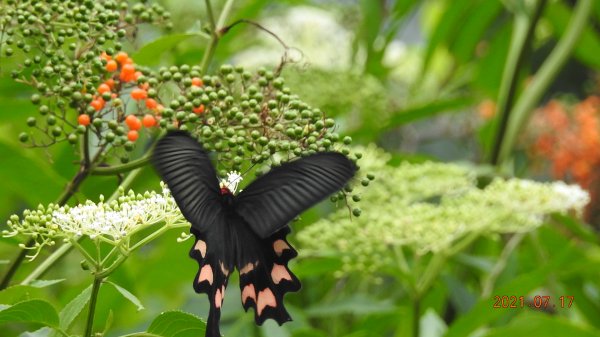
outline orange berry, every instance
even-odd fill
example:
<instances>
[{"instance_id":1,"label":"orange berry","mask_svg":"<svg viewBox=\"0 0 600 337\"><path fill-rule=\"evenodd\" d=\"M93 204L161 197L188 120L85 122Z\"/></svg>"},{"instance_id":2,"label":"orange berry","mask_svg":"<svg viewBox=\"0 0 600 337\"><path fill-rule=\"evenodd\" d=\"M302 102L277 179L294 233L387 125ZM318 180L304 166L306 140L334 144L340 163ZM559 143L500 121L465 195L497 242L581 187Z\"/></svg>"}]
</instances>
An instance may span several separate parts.
<instances>
[{"instance_id":1,"label":"orange berry","mask_svg":"<svg viewBox=\"0 0 600 337\"><path fill-rule=\"evenodd\" d=\"M150 86L149 83L145 82L147 83L144 83L138 86L141 88L145 90L148 90Z\"/></svg>"},{"instance_id":2,"label":"orange berry","mask_svg":"<svg viewBox=\"0 0 600 337\"><path fill-rule=\"evenodd\" d=\"M154 116L149 114L147 114L143 117L142 122L142 123L145 127L149 128L152 127L156 125L156 120Z\"/></svg>"},{"instance_id":3,"label":"orange berry","mask_svg":"<svg viewBox=\"0 0 600 337\"><path fill-rule=\"evenodd\" d=\"M148 98L145 103L145 104L148 109L152 109L156 108L158 104L157 104L156 100L152 99L153 98Z\"/></svg>"},{"instance_id":4,"label":"orange berry","mask_svg":"<svg viewBox=\"0 0 600 337\"><path fill-rule=\"evenodd\" d=\"M199 107L195 108L193 108L193 112L197 114L201 114L205 111L203 110L205 109L203 104L202 103Z\"/></svg>"},{"instance_id":5,"label":"orange berry","mask_svg":"<svg viewBox=\"0 0 600 337\"><path fill-rule=\"evenodd\" d=\"M146 90L140 88L136 88L131 91L130 96L135 100L139 100L144 99L147 97L147 93Z\"/></svg>"},{"instance_id":6,"label":"orange berry","mask_svg":"<svg viewBox=\"0 0 600 337\"><path fill-rule=\"evenodd\" d=\"M82 114L78 116L78 123L79 125L88 126L90 123L90 116L86 114Z\"/></svg>"},{"instance_id":7,"label":"orange berry","mask_svg":"<svg viewBox=\"0 0 600 337\"><path fill-rule=\"evenodd\" d=\"M99 85L97 89L98 93L102 94L106 92L110 92L111 90L110 86L108 84L104 83L103 83Z\"/></svg>"},{"instance_id":8,"label":"orange berry","mask_svg":"<svg viewBox=\"0 0 600 337\"><path fill-rule=\"evenodd\" d=\"M202 79L198 78L199 77L195 77L193 78L192 79L192 85L195 86L203 86L203 82Z\"/></svg>"},{"instance_id":9,"label":"orange berry","mask_svg":"<svg viewBox=\"0 0 600 337\"><path fill-rule=\"evenodd\" d=\"M135 67L133 64L127 63L122 65L121 73L132 74L136 73L135 72Z\"/></svg>"},{"instance_id":10,"label":"orange berry","mask_svg":"<svg viewBox=\"0 0 600 337\"><path fill-rule=\"evenodd\" d=\"M134 130L139 130L141 127L141 123L139 119L136 116L132 115L128 115L125 120L125 122L129 128L129 129Z\"/></svg>"},{"instance_id":11,"label":"orange berry","mask_svg":"<svg viewBox=\"0 0 600 337\"><path fill-rule=\"evenodd\" d=\"M118 94L116 93L112 93L111 95L111 99L116 99L118 96Z\"/></svg>"},{"instance_id":12,"label":"orange berry","mask_svg":"<svg viewBox=\"0 0 600 337\"><path fill-rule=\"evenodd\" d=\"M158 104L155 110L159 115L164 109L164 106L160 104Z\"/></svg>"},{"instance_id":13,"label":"orange berry","mask_svg":"<svg viewBox=\"0 0 600 337\"><path fill-rule=\"evenodd\" d=\"M111 72L112 72L116 71L118 67L117 62L113 60L109 60L106 65L105 67L106 71Z\"/></svg>"},{"instance_id":14,"label":"orange berry","mask_svg":"<svg viewBox=\"0 0 600 337\"><path fill-rule=\"evenodd\" d=\"M134 79L137 81L139 77L143 76L142 72L138 71L137 70L134 74Z\"/></svg>"},{"instance_id":15,"label":"orange berry","mask_svg":"<svg viewBox=\"0 0 600 337\"><path fill-rule=\"evenodd\" d=\"M130 130L127 135L127 137L130 141L134 142L138 139L139 135L138 131L134 130Z\"/></svg>"},{"instance_id":16,"label":"orange berry","mask_svg":"<svg viewBox=\"0 0 600 337\"><path fill-rule=\"evenodd\" d=\"M135 81L135 76L134 74L121 72L119 76L119 79L123 82L130 82Z\"/></svg>"},{"instance_id":17,"label":"orange berry","mask_svg":"<svg viewBox=\"0 0 600 337\"><path fill-rule=\"evenodd\" d=\"M104 83L110 87L112 89L114 88L115 84L115 83L114 79L110 78L111 79L107 79Z\"/></svg>"},{"instance_id":18,"label":"orange berry","mask_svg":"<svg viewBox=\"0 0 600 337\"><path fill-rule=\"evenodd\" d=\"M105 52L102 52L100 56L101 59L108 61L112 59L112 57Z\"/></svg>"},{"instance_id":19,"label":"orange berry","mask_svg":"<svg viewBox=\"0 0 600 337\"><path fill-rule=\"evenodd\" d=\"M96 98L90 102L90 106L91 106L97 111L101 110L104 106L105 105L105 101L100 97L98 97Z\"/></svg>"},{"instance_id":20,"label":"orange berry","mask_svg":"<svg viewBox=\"0 0 600 337\"><path fill-rule=\"evenodd\" d=\"M115 56L115 60L118 62L122 65L126 63L128 58L129 58L127 53L123 52L118 52Z\"/></svg>"}]
</instances>

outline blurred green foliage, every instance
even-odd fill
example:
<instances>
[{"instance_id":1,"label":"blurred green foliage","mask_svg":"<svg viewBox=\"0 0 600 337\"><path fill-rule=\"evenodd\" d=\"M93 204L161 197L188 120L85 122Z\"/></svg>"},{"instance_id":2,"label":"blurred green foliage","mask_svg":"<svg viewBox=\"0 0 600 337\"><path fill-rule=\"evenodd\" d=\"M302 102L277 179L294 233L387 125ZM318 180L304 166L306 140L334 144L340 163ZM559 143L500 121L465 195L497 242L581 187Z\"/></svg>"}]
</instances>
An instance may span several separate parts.
<instances>
[{"instance_id":1,"label":"blurred green foliage","mask_svg":"<svg viewBox=\"0 0 600 337\"><path fill-rule=\"evenodd\" d=\"M267 1L250 0L212 2L215 17L226 10L227 18L218 28L242 18L259 23L291 47L286 50L273 36L251 24L238 24L220 37L207 73L215 73L223 63L275 69L286 52L288 61L282 73L293 92L309 104L335 118L341 135L350 135L360 144L375 143L391 155L389 171L405 162L420 163L426 160L459 160L484 188L495 176L549 179L533 170L537 164L528 158L520 137L529 128L528 119L535 107L554 97L569 95L578 99L598 93L597 80L600 70L600 2L588 0L467 0L321 1L301 0ZM398 280L410 280L400 269L339 273L344 264L344 253L303 256L303 249L324 244L317 234L309 246L295 243L301 255L290 267L303 282L302 291L286 296L286 304L294 321L279 327L272 320L257 328L250 314L243 313L236 277L232 276L223 308L221 324L224 336L302 337L307 336L516 336L547 335L600 336L600 239L597 228L584 223L576 214L544 216L542 226L528 233L470 237L452 255L403 251L414 279L427 274L429 265L438 271L425 292L417 294ZM167 337L178 333L177 325L168 330L169 321L191 326L207 316L208 304L204 295L197 296L190 285L198 264L188 258L189 242L177 243L181 232L171 231L133 253L109 280L131 294L128 299L118 287L102 286L97 306L94 330L113 337L144 331ZM27 129L26 117L38 115L37 107L30 103L31 88L10 79L10 70L24 60L22 54L9 58L0 54L0 219L56 200L77 171L78 158L72 146L63 143L45 149L24 149L18 142L19 133ZM83 332L90 280L77 254L68 253L40 278L59 281L18 285L52 253L46 249L35 261L22 264L13 277L12 286L0 292L0 329L2 336L14 336L48 325ZM124 46L137 63L150 67L201 63L212 39L204 1L158 0L171 14L173 29L168 34L145 24ZM89 176L68 203L73 205L113 194L125 176ZM129 187L138 192L159 189L158 179L151 167L143 166ZM332 213L330 202L307 211L292 227L296 233ZM0 239L0 272L4 273L19 252L19 238ZM524 308L503 308L502 296L524 296ZM496 102L495 114L482 118L481 101ZM537 308L536 296L550 296L550 307ZM363 198L363 214L381 211ZM572 307L561 307L560 296L574 296ZM177 336L202 336L202 324L187 334ZM32 336L49 336L51 330L39 330ZM501 153L491 166L494 147ZM138 311L137 300L146 308ZM381 242L381 250L392 249ZM500 308L493 307L500 296Z\"/></svg>"}]
</instances>

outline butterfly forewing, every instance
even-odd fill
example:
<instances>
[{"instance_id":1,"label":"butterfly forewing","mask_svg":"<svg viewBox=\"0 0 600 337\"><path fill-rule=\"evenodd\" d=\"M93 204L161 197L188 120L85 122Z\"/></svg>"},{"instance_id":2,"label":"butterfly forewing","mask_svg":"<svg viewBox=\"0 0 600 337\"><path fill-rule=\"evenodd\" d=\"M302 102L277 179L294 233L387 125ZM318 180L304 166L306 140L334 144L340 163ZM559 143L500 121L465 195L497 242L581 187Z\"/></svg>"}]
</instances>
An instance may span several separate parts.
<instances>
[{"instance_id":1,"label":"butterfly forewing","mask_svg":"<svg viewBox=\"0 0 600 337\"><path fill-rule=\"evenodd\" d=\"M152 159L154 165L162 178L167 184L176 202L185 218L192 223L192 226L199 230L205 230L213 223L220 221L218 218L223 216L219 198L219 183L214 169L207 154L198 142L192 138L185 132L173 131L159 141L154 151Z\"/></svg>"},{"instance_id":2,"label":"butterfly forewing","mask_svg":"<svg viewBox=\"0 0 600 337\"><path fill-rule=\"evenodd\" d=\"M333 193L340 190L353 176L356 170L355 164L343 155L338 153L330 152L328 153L319 153L287 163L273 169L250 184L235 198L235 209L238 214L245 219L254 231L262 238L266 238L278 231L299 214Z\"/></svg>"}]
</instances>

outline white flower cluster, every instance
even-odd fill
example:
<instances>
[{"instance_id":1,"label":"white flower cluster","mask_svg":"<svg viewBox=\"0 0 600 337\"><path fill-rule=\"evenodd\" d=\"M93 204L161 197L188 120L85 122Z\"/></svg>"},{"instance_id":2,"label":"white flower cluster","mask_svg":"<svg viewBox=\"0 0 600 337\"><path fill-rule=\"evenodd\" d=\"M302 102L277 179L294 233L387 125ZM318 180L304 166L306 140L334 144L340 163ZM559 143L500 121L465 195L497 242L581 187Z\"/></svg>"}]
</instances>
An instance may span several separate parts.
<instances>
[{"instance_id":1,"label":"white flower cluster","mask_svg":"<svg viewBox=\"0 0 600 337\"><path fill-rule=\"evenodd\" d=\"M23 214L23 220L14 214L8 222L9 230L2 231L3 236L8 237L20 234L33 238L36 242L35 246L31 248L36 250L36 254L45 245L53 245L57 239L68 241L77 239L82 236L87 236L91 239L104 241L116 246L123 239L151 225L163 223L167 226L186 223L174 200L165 184L161 183L163 193L149 192L136 195L131 189L126 195L124 190L120 190L120 195L116 200L106 203L101 195L99 203L88 201L84 204L73 207L55 205L51 204L47 207L40 205L37 210L26 210Z\"/></svg>"},{"instance_id":2,"label":"white flower cluster","mask_svg":"<svg viewBox=\"0 0 600 337\"><path fill-rule=\"evenodd\" d=\"M428 162L420 164L403 163L398 168L384 164L390 156L378 149L372 147L359 150L364 154L361 167L375 173L376 178L364 192L361 200L363 212L359 218L350 219L346 210L339 210L326 219L322 219L300 231L298 238L305 253L319 255L330 253L343 257L343 273L358 270L373 271L397 264L396 257L399 247L407 247L419 254L448 250L460 239L472 233L484 235L532 231L542 224L546 215L555 212L580 212L589 201L589 195L577 185L568 185L562 182L542 183L519 179L495 179L483 189L477 187L475 174L472 169L454 164Z\"/></svg>"}]
</instances>

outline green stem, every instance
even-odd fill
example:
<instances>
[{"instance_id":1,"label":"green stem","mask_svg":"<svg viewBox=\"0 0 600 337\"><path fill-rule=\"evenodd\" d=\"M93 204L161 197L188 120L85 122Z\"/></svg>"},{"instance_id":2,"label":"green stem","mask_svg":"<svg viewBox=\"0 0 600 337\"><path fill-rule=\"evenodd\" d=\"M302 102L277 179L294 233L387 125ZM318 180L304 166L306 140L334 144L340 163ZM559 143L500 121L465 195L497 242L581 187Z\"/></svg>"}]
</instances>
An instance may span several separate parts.
<instances>
[{"instance_id":1,"label":"green stem","mask_svg":"<svg viewBox=\"0 0 600 337\"><path fill-rule=\"evenodd\" d=\"M152 155L152 149L147 154L142 157L132 161L125 164L107 167L95 167L90 174L95 175L114 175L124 173L143 166L149 162Z\"/></svg>"},{"instance_id":2,"label":"green stem","mask_svg":"<svg viewBox=\"0 0 600 337\"><path fill-rule=\"evenodd\" d=\"M209 44L203 56L200 66L202 75L206 73L209 65L214 56L215 51L219 42L220 38L224 32L221 32L221 29L227 20L234 1L232 0L228 0L225 4L217 21L215 21L215 17L210 0L205 0L206 9L211 33L211 39Z\"/></svg>"},{"instance_id":3,"label":"green stem","mask_svg":"<svg viewBox=\"0 0 600 337\"><path fill-rule=\"evenodd\" d=\"M77 190L79 186L85 179L88 175L89 171L84 164L82 165L79 171L67 185L59 197L56 202L59 205L64 205ZM0 290L5 289L9 284L17 270L23 262L28 252L28 249L22 248L18 255L14 260L0 283ZM31 247L35 243L35 239L30 239L26 244L27 247Z\"/></svg>"},{"instance_id":4,"label":"green stem","mask_svg":"<svg viewBox=\"0 0 600 337\"><path fill-rule=\"evenodd\" d=\"M413 306L413 310L412 331L412 336L415 337L419 337L420 333L420 308L421 304L420 302L420 298L418 295L414 297L412 302Z\"/></svg>"},{"instance_id":5,"label":"green stem","mask_svg":"<svg viewBox=\"0 0 600 337\"><path fill-rule=\"evenodd\" d=\"M511 118L508 124L505 136L500 149L497 162L502 163L508 158L522 129L525 125L535 106L558 73L571 54L576 44L585 28L592 10L593 0L579 0L576 5L567 29L555 48L541 67L527 88L520 96L511 112Z\"/></svg>"},{"instance_id":6,"label":"green stem","mask_svg":"<svg viewBox=\"0 0 600 337\"><path fill-rule=\"evenodd\" d=\"M92 287L92 292L90 298L88 314L86 323L86 327L85 332L83 336L86 337L91 337L93 329L93 322L94 318L97 299L100 287L102 283L103 279L102 277L95 276L94 281Z\"/></svg>"},{"instance_id":7,"label":"green stem","mask_svg":"<svg viewBox=\"0 0 600 337\"><path fill-rule=\"evenodd\" d=\"M491 296L496 281L499 276L506 266L509 258L514 250L515 250L526 234L522 233L517 233L508 241L503 250L498 260L484 281L482 288L482 298L486 298Z\"/></svg>"},{"instance_id":8,"label":"green stem","mask_svg":"<svg viewBox=\"0 0 600 337\"><path fill-rule=\"evenodd\" d=\"M498 159L502 143L504 139L513 103L518 85L519 73L523 64L538 22L547 0L536 0L532 7L531 15L527 10L517 11L509 50L505 67L502 75L502 79L498 94L497 103L497 110L499 118L498 125L495 129L496 133L492 149L490 162L494 165L498 164Z\"/></svg>"}]
</instances>

